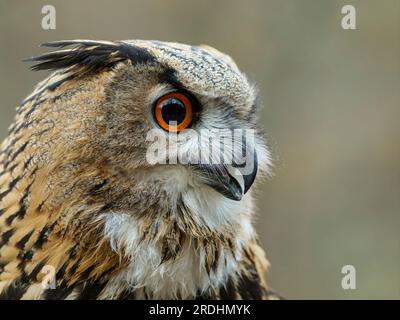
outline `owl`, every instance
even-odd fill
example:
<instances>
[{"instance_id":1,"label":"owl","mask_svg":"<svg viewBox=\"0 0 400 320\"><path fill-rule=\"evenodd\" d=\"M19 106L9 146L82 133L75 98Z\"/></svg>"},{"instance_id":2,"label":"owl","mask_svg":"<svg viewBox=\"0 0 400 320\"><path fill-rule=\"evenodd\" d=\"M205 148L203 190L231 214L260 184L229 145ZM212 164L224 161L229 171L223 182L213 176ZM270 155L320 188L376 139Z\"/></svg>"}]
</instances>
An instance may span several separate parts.
<instances>
[{"instance_id":1,"label":"owl","mask_svg":"<svg viewBox=\"0 0 400 320\"><path fill-rule=\"evenodd\" d=\"M56 50L28 59L34 62L32 70L48 70L52 71L17 108L17 115L1 148L0 159L0 299L269 299L277 297L268 289L265 278L268 264L254 227L253 183L268 175L270 170L270 154L257 121L257 91L230 57L209 46L193 46L176 43L139 40L116 41L68 40L43 44ZM192 161L198 153L210 155L201 132L212 132L211 138L222 132L239 130L253 132L253 139L232 136L229 150L234 157L239 154L252 165L246 170L238 162ZM158 146L166 145L166 153L159 147L157 161L149 155L158 140ZM171 156L184 149L187 161Z\"/></svg>"}]
</instances>

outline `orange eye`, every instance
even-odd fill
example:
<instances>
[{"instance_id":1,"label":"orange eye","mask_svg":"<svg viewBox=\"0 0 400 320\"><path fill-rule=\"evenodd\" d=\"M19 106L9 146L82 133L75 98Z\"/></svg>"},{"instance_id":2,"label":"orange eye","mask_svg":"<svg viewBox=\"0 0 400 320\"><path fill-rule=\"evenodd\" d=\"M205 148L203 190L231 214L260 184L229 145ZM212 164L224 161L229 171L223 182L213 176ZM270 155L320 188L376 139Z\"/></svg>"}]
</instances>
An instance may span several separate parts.
<instances>
[{"instance_id":1,"label":"orange eye","mask_svg":"<svg viewBox=\"0 0 400 320\"><path fill-rule=\"evenodd\" d=\"M157 100L155 107L155 119L158 124L165 130L169 132L179 132L188 127L191 123L193 119L193 112L192 105L188 97L181 93L173 92L162 97Z\"/></svg>"}]
</instances>

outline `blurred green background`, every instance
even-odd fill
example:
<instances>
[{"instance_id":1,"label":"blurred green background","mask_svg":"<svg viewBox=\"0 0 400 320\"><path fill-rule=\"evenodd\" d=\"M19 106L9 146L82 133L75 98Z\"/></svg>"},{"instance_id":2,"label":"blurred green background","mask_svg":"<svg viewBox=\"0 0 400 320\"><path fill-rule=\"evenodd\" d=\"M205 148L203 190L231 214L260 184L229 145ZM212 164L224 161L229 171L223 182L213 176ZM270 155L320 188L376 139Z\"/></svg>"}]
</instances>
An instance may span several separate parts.
<instances>
[{"instance_id":1,"label":"blurred green background","mask_svg":"<svg viewBox=\"0 0 400 320\"><path fill-rule=\"evenodd\" d=\"M400 8L400 0L341 1L301 0L245 1L234 0L218 1L129 1L125 0L103 1L30 1L0 0L0 116L0 138L5 137L16 106L46 74L30 72L21 59L44 51L36 46L48 40L83 38L96 39L155 39L193 44L208 44L230 54L251 79L258 83L263 104L262 123L268 134L276 159L275 176L259 189L259 210L257 227L272 265L269 276L270 285L287 298L334 298L354 299L361 298L400 298ZM357 11L357 30L342 30L341 25L341 7L346 4L353 4ZM41 29L41 7L49 3L56 7L57 29L48 31ZM357 272L357 290L341 289L341 267L348 264L355 265Z\"/></svg>"}]
</instances>

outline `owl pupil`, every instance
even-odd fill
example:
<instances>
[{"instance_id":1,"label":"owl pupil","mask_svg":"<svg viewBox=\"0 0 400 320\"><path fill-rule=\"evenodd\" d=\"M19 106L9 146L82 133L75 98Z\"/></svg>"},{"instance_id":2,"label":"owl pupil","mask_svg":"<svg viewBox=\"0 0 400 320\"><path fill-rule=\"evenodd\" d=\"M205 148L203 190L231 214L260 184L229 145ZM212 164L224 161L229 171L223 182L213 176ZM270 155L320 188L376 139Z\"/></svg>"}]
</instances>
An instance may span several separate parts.
<instances>
[{"instance_id":1,"label":"owl pupil","mask_svg":"<svg viewBox=\"0 0 400 320\"><path fill-rule=\"evenodd\" d=\"M186 108L184 104L180 100L172 98L167 100L163 103L162 110L162 116L165 122L168 124L171 122L175 122L179 124L185 119L186 113Z\"/></svg>"}]
</instances>

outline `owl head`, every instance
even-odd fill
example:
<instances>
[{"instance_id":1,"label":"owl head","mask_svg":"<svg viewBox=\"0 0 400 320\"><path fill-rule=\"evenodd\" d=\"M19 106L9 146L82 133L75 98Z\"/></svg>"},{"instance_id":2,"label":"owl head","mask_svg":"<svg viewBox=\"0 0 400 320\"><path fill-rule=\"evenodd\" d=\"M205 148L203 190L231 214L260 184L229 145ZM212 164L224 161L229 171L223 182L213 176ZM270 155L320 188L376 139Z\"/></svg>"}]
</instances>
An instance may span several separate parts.
<instances>
[{"instance_id":1,"label":"owl head","mask_svg":"<svg viewBox=\"0 0 400 320\"><path fill-rule=\"evenodd\" d=\"M268 173L269 153L257 123L257 92L230 57L209 46L194 46L156 41L100 41L77 40L52 42L44 45L61 49L32 58L37 63L32 69L55 71L22 103L21 110L28 103L32 105L24 119L45 130L37 140L37 163L45 170L46 184L49 190L47 206L57 208L69 202L69 208L74 208L73 218L64 218L68 229L82 219L91 220L105 212L121 212L153 224L157 221L173 221L194 233L204 230L220 230L240 221L241 217L252 210L251 187L257 176Z\"/></svg>"}]
</instances>

